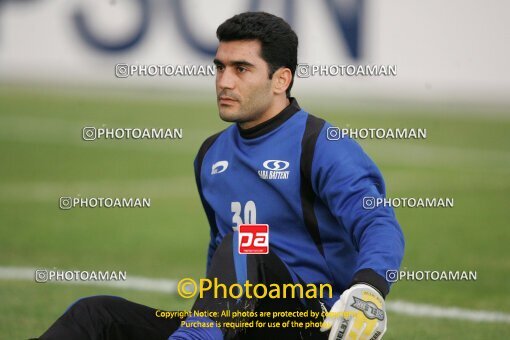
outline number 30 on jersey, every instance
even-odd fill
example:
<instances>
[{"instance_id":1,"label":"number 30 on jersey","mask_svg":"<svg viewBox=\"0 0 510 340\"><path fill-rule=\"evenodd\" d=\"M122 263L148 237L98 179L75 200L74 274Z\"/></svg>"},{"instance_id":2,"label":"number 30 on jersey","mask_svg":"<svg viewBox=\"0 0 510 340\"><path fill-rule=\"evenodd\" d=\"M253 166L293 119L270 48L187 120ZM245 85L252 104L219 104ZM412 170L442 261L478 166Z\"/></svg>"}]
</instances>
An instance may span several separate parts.
<instances>
[{"instance_id":1,"label":"number 30 on jersey","mask_svg":"<svg viewBox=\"0 0 510 340\"><path fill-rule=\"evenodd\" d=\"M232 202L231 207L233 228L239 232L238 237L238 252L241 254L268 254L269 250L269 226L266 224L256 224L256 204L252 201L248 201L244 206L239 202Z\"/></svg>"},{"instance_id":2,"label":"number 30 on jersey","mask_svg":"<svg viewBox=\"0 0 510 340\"><path fill-rule=\"evenodd\" d=\"M243 224L256 224L256 207L255 202L250 200L246 202L243 210L243 206L241 202L231 202L231 212L233 213L232 220L234 231L238 227Z\"/></svg>"}]
</instances>

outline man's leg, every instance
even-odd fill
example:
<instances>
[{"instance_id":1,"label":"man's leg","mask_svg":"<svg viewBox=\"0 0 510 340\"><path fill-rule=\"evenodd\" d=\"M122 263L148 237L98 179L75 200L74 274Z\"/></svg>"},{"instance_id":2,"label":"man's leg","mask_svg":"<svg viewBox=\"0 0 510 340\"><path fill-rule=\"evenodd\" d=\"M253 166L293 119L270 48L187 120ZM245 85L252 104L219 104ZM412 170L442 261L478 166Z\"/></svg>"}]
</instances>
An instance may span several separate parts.
<instances>
[{"instance_id":1,"label":"man's leg","mask_svg":"<svg viewBox=\"0 0 510 340\"><path fill-rule=\"evenodd\" d=\"M81 299L70 307L43 335L40 339L74 339L78 340L93 339L166 339L178 329L181 322L180 318L168 319L155 317L156 310L118 297L99 296ZM224 284L228 287L245 279L254 285L261 283L268 286L273 283L280 285L294 282L284 263L273 253L262 255L238 256L235 238L238 235L228 234L223 240L214 254L207 278L212 279L217 278L219 283ZM321 312L318 300L282 299L240 299L215 297L212 291L208 291L194 303L193 310L216 311L220 313L225 310L236 311L298 311L311 310ZM221 329L226 339L258 339L269 336L284 339L325 339L325 333L321 333L316 329L310 330L274 328L258 328L244 329L227 327ZM177 331L179 338L189 339L195 329L181 329ZM214 321L237 321L230 318L219 318ZM285 321L284 317L277 321Z\"/></svg>"},{"instance_id":2,"label":"man's leg","mask_svg":"<svg viewBox=\"0 0 510 340\"><path fill-rule=\"evenodd\" d=\"M121 339L125 340L144 339L166 340L179 326L181 319L177 318L164 318L156 316L156 309L132 302L119 297L109 296L94 296L81 299L72 305L39 339L46 340L52 340L71 339L75 340L104 339Z\"/></svg>"},{"instance_id":3,"label":"man's leg","mask_svg":"<svg viewBox=\"0 0 510 340\"><path fill-rule=\"evenodd\" d=\"M255 327L246 330L246 333L240 335L240 339L246 340L251 339L263 339L269 337L277 339L327 339L327 335L319 331L319 328L312 327L307 329L294 327L281 327L287 321L295 321L305 323L312 321L318 324L322 321L322 317L315 319L311 317L273 317L273 312L307 312L309 316L311 310L321 315L322 309L318 299L308 299L299 295L299 291L295 291L297 297L292 299L291 290L287 289L285 299L283 296L277 299L267 296L257 301L256 310L260 316L260 312L270 312L272 317L258 318L255 319L266 323L266 327ZM270 253L266 255L252 255L248 257L248 277L251 282L262 283L268 288L268 292L271 284L277 284L280 288L280 293L283 295L283 285L296 283L292 277L287 267L276 254ZM306 289L306 284L301 281L302 286ZM269 322L274 327L268 328ZM278 322L280 326L276 326Z\"/></svg>"},{"instance_id":4,"label":"man's leg","mask_svg":"<svg viewBox=\"0 0 510 340\"><path fill-rule=\"evenodd\" d=\"M213 256L207 277L210 281L217 277L219 284L224 284L227 288L236 283L244 284L243 279L249 280L252 285L263 284L269 288L272 283L281 286L286 283L295 283L287 267L274 252L263 255L246 255L240 256L237 252L237 234L227 234ZM272 299L268 297L259 300L242 298L238 300L230 297L222 298L215 296L213 290L208 290L202 299L198 298L193 306L193 310L210 311L215 311L219 313L226 310L231 310L231 315L235 311L271 312L276 311L301 311L312 310L316 312L322 312L320 304L318 300L291 298ZM293 339L327 339L327 333L321 333L318 328L314 328L305 330L296 328L253 328L245 329L222 327L226 339L262 339L266 338ZM254 318L217 318L213 321L225 322L248 321ZM281 322L293 319L287 318L267 318L258 320L265 322L272 321ZM296 321L306 322L313 319L296 318ZM321 317L312 321L317 322L322 321Z\"/></svg>"}]
</instances>

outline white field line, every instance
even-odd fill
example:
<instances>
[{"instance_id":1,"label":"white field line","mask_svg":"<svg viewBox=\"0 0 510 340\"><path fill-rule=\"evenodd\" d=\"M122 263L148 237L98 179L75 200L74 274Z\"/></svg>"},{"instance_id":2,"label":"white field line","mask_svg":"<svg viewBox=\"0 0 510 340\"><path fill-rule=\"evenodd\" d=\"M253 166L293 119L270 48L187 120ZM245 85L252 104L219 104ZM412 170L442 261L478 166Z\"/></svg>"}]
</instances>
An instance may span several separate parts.
<instances>
[{"instance_id":1,"label":"white field line","mask_svg":"<svg viewBox=\"0 0 510 340\"><path fill-rule=\"evenodd\" d=\"M57 205L59 197L63 196L78 197L78 196L85 197L148 197L152 199L161 198L181 198L198 197L195 181L192 174L188 177L181 176L177 177L144 179L132 180L109 180L79 181L30 181L0 182L0 202L6 201L10 202L14 201L19 202L31 201L42 202L49 202L54 201Z\"/></svg>"},{"instance_id":2,"label":"white field line","mask_svg":"<svg viewBox=\"0 0 510 340\"><path fill-rule=\"evenodd\" d=\"M482 310L471 310L454 307L445 307L426 304L419 304L398 300L386 302L387 311L399 314L416 317L452 319L475 322L491 322L510 323L510 314L492 311ZM152 292L160 292L174 294L177 289L177 280L144 278L146 277L127 276L127 281L98 282L90 281L59 281L50 283L76 284L85 285L96 285ZM35 268L15 267L6 267L0 266L0 280L18 280L31 281L35 283Z\"/></svg>"},{"instance_id":3,"label":"white field line","mask_svg":"<svg viewBox=\"0 0 510 340\"><path fill-rule=\"evenodd\" d=\"M426 304L420 304L408 302L400 300L393 301L386 302L387 310L395 313L418 317L442 318L462 320L476 322L495 322L510 323L510 314L492 311L482 310L472 310L454 307L445 307Z\"/></svg>"}]
</instances>

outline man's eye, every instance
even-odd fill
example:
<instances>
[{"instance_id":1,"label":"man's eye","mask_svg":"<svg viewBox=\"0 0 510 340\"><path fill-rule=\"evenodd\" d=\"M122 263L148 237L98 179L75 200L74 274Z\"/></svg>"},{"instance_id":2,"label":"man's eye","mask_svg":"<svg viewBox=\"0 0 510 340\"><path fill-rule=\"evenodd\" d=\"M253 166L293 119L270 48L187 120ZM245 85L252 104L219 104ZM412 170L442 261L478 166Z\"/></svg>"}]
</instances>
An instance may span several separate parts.
<instances>
[{"instance_id":1,"label":"man's eye","mask_svg":"<svg viewBox=\"0 0 510 340\"><path fill-rule=\"evenodd\" d=\"M225 70L224 69L224 66L222 65L216 65L216 70L221 71Z\"/></svg>"},{"instance_id":2,"label":"man's eye","mask_svg":"<svg viewBox=\"0 0 510 340\"><path fill-rule=\"evenodd\" d=\"M240 66L238 66L237 69L238 72L243 73L248 70L244 67Z\"/></svg>"}]
</instances>

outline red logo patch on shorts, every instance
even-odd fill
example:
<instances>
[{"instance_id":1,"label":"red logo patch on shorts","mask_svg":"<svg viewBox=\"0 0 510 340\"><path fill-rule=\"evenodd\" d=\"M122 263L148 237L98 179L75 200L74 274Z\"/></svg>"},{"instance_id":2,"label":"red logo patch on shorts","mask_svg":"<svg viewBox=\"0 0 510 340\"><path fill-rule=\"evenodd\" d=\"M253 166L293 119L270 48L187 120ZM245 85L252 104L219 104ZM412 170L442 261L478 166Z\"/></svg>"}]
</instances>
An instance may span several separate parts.
<instances>
[{"instance_id":1,"label":"red logo patch on shorts","mask_svg":"<svg viewBox=\"0 0 510 340\"><path fill-rule=\"evenodd\" d=\"M265 224L243 224L239 226L238 245L238 250L240 254L269 254L269 225Z\"/></svg>"}]
</instances>

